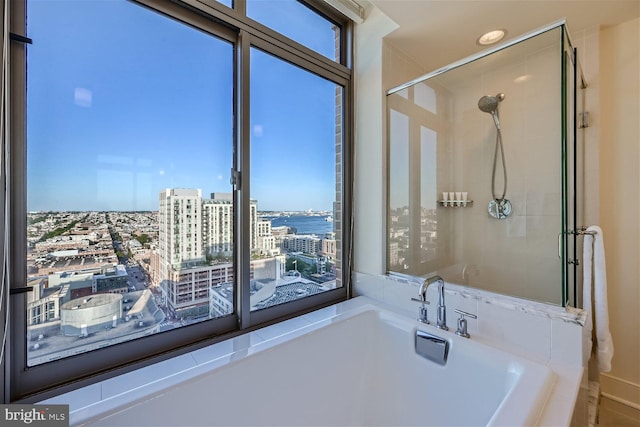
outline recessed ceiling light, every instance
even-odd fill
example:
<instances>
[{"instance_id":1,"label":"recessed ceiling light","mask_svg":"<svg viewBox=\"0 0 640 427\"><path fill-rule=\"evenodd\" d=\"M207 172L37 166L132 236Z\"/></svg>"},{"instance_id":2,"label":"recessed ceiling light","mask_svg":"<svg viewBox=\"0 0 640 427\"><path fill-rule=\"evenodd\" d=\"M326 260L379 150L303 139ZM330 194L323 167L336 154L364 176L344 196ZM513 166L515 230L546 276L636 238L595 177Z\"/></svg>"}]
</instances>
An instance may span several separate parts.
<instances>
[{"instance_id":1,"label":"recessed ceiling light","mask_svg":"<svg viewBox=\"0 0 640 427\"><path fill-rule=\"evenodd\" d=\"M477 39L477 44L482 45L490 45L496 43L505 37L507 31L503 29L490 31L484 34Z\"/></svg>"}]
</instances>

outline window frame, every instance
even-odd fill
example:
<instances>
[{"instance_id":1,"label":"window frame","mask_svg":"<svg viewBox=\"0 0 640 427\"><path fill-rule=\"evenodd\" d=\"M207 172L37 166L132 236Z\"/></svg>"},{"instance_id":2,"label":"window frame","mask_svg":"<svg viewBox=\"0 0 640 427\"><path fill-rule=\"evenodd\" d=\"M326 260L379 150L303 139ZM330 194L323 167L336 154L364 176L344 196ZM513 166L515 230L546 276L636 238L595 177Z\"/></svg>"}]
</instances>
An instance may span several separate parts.
<instances>
[{"instance_id":1,"label":"window frame","mask_svg":"<svg viewBox=\"0 0 640 427\"><path fill-rule=\"evenodd\" d=\"M134 370L248 332L264 325L345 300L351 296L352 173L353 145L353 91L351 66L352 22L320 0L304 0L303 4L341 26L340 61L334 61L244 16L245 0L234 0L234 10L214 0L129 0L136 4L229 42L234 45L234 110L235 114L234 173L237 177L233 192L234 212L234 315L213 319L30 367L27 366L26 329L27 322L25 293L18 292L26 287L26 230L27 226L26 185L26 78L27 64L26 45L12 41L10 50L11 106L10 136L11 154L10 190L7 196L11 223L9 261L11 296L6 309L11 313L5 361L4 402L32 403ZM249 305L250 243L250 116L250 50L252 46L343 87L342 111L341 176L340 202L342 214L340 247L342 287L280 305L252 312ZM11 3L11 32L26 35L26 0Z\"/></svg>"}]
</instances>

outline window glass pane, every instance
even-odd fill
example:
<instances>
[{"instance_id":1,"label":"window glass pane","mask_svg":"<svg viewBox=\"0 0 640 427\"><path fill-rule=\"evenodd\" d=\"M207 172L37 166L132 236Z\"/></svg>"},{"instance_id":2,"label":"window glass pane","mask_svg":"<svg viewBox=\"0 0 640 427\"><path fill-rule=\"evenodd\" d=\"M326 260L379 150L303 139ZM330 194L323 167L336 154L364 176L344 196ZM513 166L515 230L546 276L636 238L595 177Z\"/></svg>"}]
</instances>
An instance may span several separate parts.
<instances>
[{"instance_id":1,"label":"window glass pane","mask_svg":"<svg viewBox=\"0 0 640 427\"><path fill-rule=\"evenodd\" d=\"M28 48L27 151L28 281L35 291L28 294L27 321L28 365L36 364L231 313L233 308L232 211L229 178L233 149L233 45L126 1L32 1L28 2L29 34L36 42Z\"/></svg>"},{"instance_id":2,"label":"window glass pane","mask_svg":"<svg viewBox=\"0 0 640 427\"><path fill-rule=\"evenodd\" d=\"M233 0L215 0L222 4L228 7L233 8Z\"/></svg>"},{"instance_id":3,"label":"window glass pane","mask_svg":"<svg viewBox=\"0 0 640 427\"><path fill-rule=\"evenodd\" d=\"M340 27L298 1L292 0L247 0L247 16L259 22L332 60L340 61L340 43L341 31Z\"/></svg>"},{"instance_id":4,"label":"window glass pane","mask_svg":"<svg viewBox=\"0 0 640 427\"><path fill-rule=\"evenodd\" d=\"M317 294L340 285L340 256L341 206L341 186L342 108L343 88L335 84L256 49L251 50L251 176L252 224L251 305L254 310Z\"/></svg>"}]
</instances>

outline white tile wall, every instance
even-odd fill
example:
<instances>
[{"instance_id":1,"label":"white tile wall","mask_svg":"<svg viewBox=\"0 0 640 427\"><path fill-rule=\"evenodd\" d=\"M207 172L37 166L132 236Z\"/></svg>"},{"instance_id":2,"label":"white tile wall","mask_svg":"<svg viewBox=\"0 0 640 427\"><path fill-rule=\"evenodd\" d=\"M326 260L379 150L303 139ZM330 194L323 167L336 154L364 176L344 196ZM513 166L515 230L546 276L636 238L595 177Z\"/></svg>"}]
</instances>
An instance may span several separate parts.
<instances>
[{"instance_id":1,"label":"white tile wall","mask_svg":"<svg viewBox=\"0 0 640 427\"><path fill-rule=\"evenodd\" d=\"M584 407L578 389L581 379L586 378L587 355L583 325L586 317L582 309L569 312L559 307L501 295L451 284L446 284L445 302L447 307L447 322L451 333L455 333L458 315L453 311L457 309L478 315L478 320L467 318L470 338L546 364L556 373L556 384L548 397L544 411L536 426L582 426ZM356 295L368 296L416 316L419 304L409 301L418 294L419 281L393 279L386 276L374 276L361 273L354 273L354 290ZM431 301L429 312L432 323L436 321L437 291L432 285L427 291L427 299Z\"/></svg>"},{"instance_id":2,"label":"white tile wall","mask_svg":"<svg viewBox=\"0 0 640 427\"><path fill-rule=\"evenodd\" d=\"M561 274L561 263L557 258L557 236L561 229L561 118L560 29L490 57L488 61L479 60L466 67L429 79L428 84L436 90L438 106L447 106L446 126L438 127L437 172L437 195L444 191L466 191L475 204L464 209L438 209L438 264L441 268L457 264L475 264L479 272L468 283L496 292L560 303L561 293L543 284L556 283ZM512 203L513 215L505 220L497 221L487 215L487 204L492 197L491 182L496 133L491 116L478 110L477 103L481 96L505 92L506 98L499 106L508 177L507 197ZM388 43L384 46L384 80L396 84L416 76L419 70L408 57ZM502 168L497 166L496 191L502 193ZM362 267L360 271L377 273ZM411 265L416 273L420 268ZM524 80L517 80L522 76L529 76Z\"/></svg>"},{"instance_id":3,"label":"white tile wall","mask_svg":"<svg viewBox=\"0 0 640 427\"><path fill-rule=\"evenodd\" d=\"M575 364L578 363L583 366L587 365L586 355L583 354L583 340L582 333L576 333L577 325L566 321L562 319L553 318L551 321L551 360ZM580 327L578 332L582 332L583 328Z\"/></svg>"},{"instance_id":4,"label":"white tile wall","mask_svg":"<svg viewBox=\"0 0 640 427\"><path fill-rule=\"evenodd\" d=\"M582 368L586 360L583 354L583 333L584 313L580 310L569 312L560 307L544 304L447 283L445 298L447 310L447 321L451 334L456 331L458 315L453 311L457 309L477 315L478 320L468 319L468 329L473 339L477 339L506 350L538 361L563 363ZM410 299L418 295L419 280L401 280L384 276L374 276L361 273L354 273L354 291L356 295L364 295L417 316L419 305ZM431 303L429 307L429 319L435 323L438 298L436 287L431 285L427 293L427 298Z\"/></svg>"}]
</instances>

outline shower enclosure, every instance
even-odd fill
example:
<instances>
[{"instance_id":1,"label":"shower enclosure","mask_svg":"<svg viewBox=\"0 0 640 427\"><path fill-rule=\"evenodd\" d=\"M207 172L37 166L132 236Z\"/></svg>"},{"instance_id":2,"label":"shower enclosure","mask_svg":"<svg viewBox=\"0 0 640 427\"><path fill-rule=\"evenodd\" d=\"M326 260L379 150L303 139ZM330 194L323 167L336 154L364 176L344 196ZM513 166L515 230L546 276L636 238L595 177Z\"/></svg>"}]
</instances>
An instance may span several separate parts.
<instances>
[{"instance_id":1,"label":"shower enclosure","mask_svg":"<svg viewBox=\"0 0 640 427\"><path fill-rule=\"evenodd\" d=\"M423 277L437 273L449 282L519 297L561 305L575 305L579 275L576 239L580 224L582 168L581 132L576 121L577 109L581 108L585 84L563 20L390 90L387 96L388 130L388 186L387 265L389 273Z\"/></svg>"}]
</instances>

